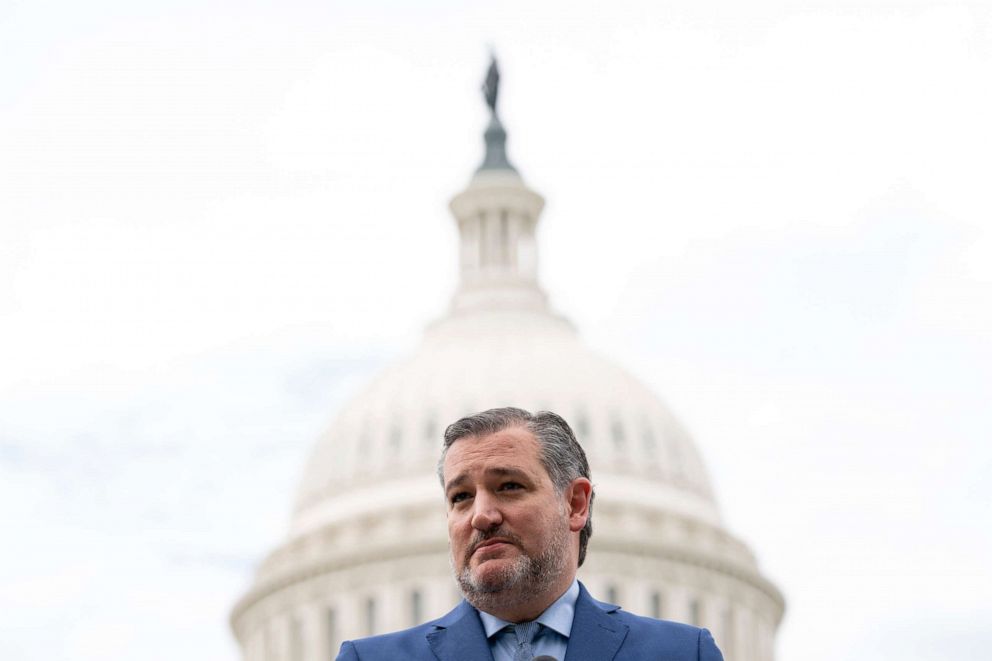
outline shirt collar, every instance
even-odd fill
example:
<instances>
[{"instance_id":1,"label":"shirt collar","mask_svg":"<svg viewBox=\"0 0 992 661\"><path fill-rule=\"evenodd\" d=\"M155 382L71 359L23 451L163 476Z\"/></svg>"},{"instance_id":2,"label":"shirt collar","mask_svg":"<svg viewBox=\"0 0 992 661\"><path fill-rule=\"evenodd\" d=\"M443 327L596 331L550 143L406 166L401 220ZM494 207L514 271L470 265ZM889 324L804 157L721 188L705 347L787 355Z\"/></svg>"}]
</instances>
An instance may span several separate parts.
<instances>
[{"instance_id":1,"label":"shirt collar","mask_svg":"<svg viewBox=\"0 0 992 661\"><path fill-rule=\"evenodd\" d=\"M574 578L572 583L568 589L539 616L534 620L546 627L552 629L566 638L570 636L574 617L575 607L579 592L578 580ZM512 623L501 619L489 613L478 610L487 638L491 637Z\"/></svg>"}]
</instances>

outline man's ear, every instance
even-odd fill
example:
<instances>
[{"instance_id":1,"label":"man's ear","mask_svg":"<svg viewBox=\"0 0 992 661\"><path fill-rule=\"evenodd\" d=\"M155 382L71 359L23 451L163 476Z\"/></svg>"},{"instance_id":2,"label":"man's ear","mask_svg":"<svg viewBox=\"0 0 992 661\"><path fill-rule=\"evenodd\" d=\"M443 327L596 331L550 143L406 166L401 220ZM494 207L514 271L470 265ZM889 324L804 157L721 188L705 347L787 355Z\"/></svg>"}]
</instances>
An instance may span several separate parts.
<instances>
[{"instance_id":1,"label":"man's ear","mask_svg":"<svg viewBox=\"0 0 992 661\"><path fill-rule=\"evenodd\" d=\"M588 519L592 490L592 485L589 479L580 477L573 480L566 489L564 494L568 508L570 531L575 532L582 531Z\"/></svg>"}]
</instances>

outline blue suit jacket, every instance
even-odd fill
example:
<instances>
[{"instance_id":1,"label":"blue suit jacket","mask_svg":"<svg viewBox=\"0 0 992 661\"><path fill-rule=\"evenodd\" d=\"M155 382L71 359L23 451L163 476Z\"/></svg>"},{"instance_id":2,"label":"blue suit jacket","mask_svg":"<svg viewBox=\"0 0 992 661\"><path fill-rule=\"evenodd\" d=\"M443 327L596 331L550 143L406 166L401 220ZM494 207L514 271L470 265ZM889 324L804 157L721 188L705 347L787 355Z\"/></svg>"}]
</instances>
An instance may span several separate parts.
<instances>
[{"instance_id":1,"label":"blue suit jacket","mask_svg":"<svg viewBox=\"0 0 992 661\"><path fill-rule=\"evenodd\" d=\"M572 628L564 661L722 661L723 657L709 632L693 626L638 616L622 611L619 607L594 600L580 582L580 592L576 604ZM337 661L493 661L480 618L475 608L463 600L455 609L439 619L403 631L342 643Z\"/></svg>"}]
</instances>

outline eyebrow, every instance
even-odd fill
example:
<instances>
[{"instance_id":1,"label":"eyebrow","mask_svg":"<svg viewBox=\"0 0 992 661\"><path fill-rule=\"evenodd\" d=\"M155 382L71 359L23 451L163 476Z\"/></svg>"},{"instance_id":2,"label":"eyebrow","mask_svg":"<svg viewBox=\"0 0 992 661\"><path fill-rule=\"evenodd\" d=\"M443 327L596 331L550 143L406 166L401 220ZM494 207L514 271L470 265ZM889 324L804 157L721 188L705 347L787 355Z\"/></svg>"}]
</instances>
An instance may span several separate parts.
<instances>
[{"instance_id":1,"label":"eyebrow","mask_svg":"<svg viewBox=\"0 0 992 661\"><path fill-rule=\"evenodd\" d=\"M525 479L529 479L529 475L524 471L518 468L502 467L493 467L485 470L483 474L487 477L516 477ZM462 473L454 478L445 485L445 493L456 487L460 486L469 480L468 474Z\"/></svg>"}]
</instances>

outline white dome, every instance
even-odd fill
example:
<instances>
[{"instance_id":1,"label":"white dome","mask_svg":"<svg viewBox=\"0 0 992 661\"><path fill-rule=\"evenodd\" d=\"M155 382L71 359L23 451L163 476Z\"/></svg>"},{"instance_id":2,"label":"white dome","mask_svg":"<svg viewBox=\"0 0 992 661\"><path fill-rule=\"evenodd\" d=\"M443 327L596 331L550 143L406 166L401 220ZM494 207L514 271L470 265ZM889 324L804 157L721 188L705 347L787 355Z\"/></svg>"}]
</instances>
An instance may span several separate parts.
<instances>
[{"instance_id":1,"label":"white dome","mask_svg":"<svg viewBox=\"0 0 992 661\"><path fill-rule=\"evenodd\" d=\"M433 474L444 426L464 415L487 408L513 405L533 411L543 409L555 411L569 420L588 455L600 498L624 496L718 526L719 520L709 481L692 441L658 398L621 368L585 347L567 322L546 313L508 310L473 313L449 317L429 328L421 348L412 356L387 370L341 411L330 428L320 439L308 463L299 491L292 534L302 534L356 513L363 503L376 501L364 492L381 490L386 482L404 481L408 499L415 494L437 504L442 495Z\"/></svg>"}]
</instances>

